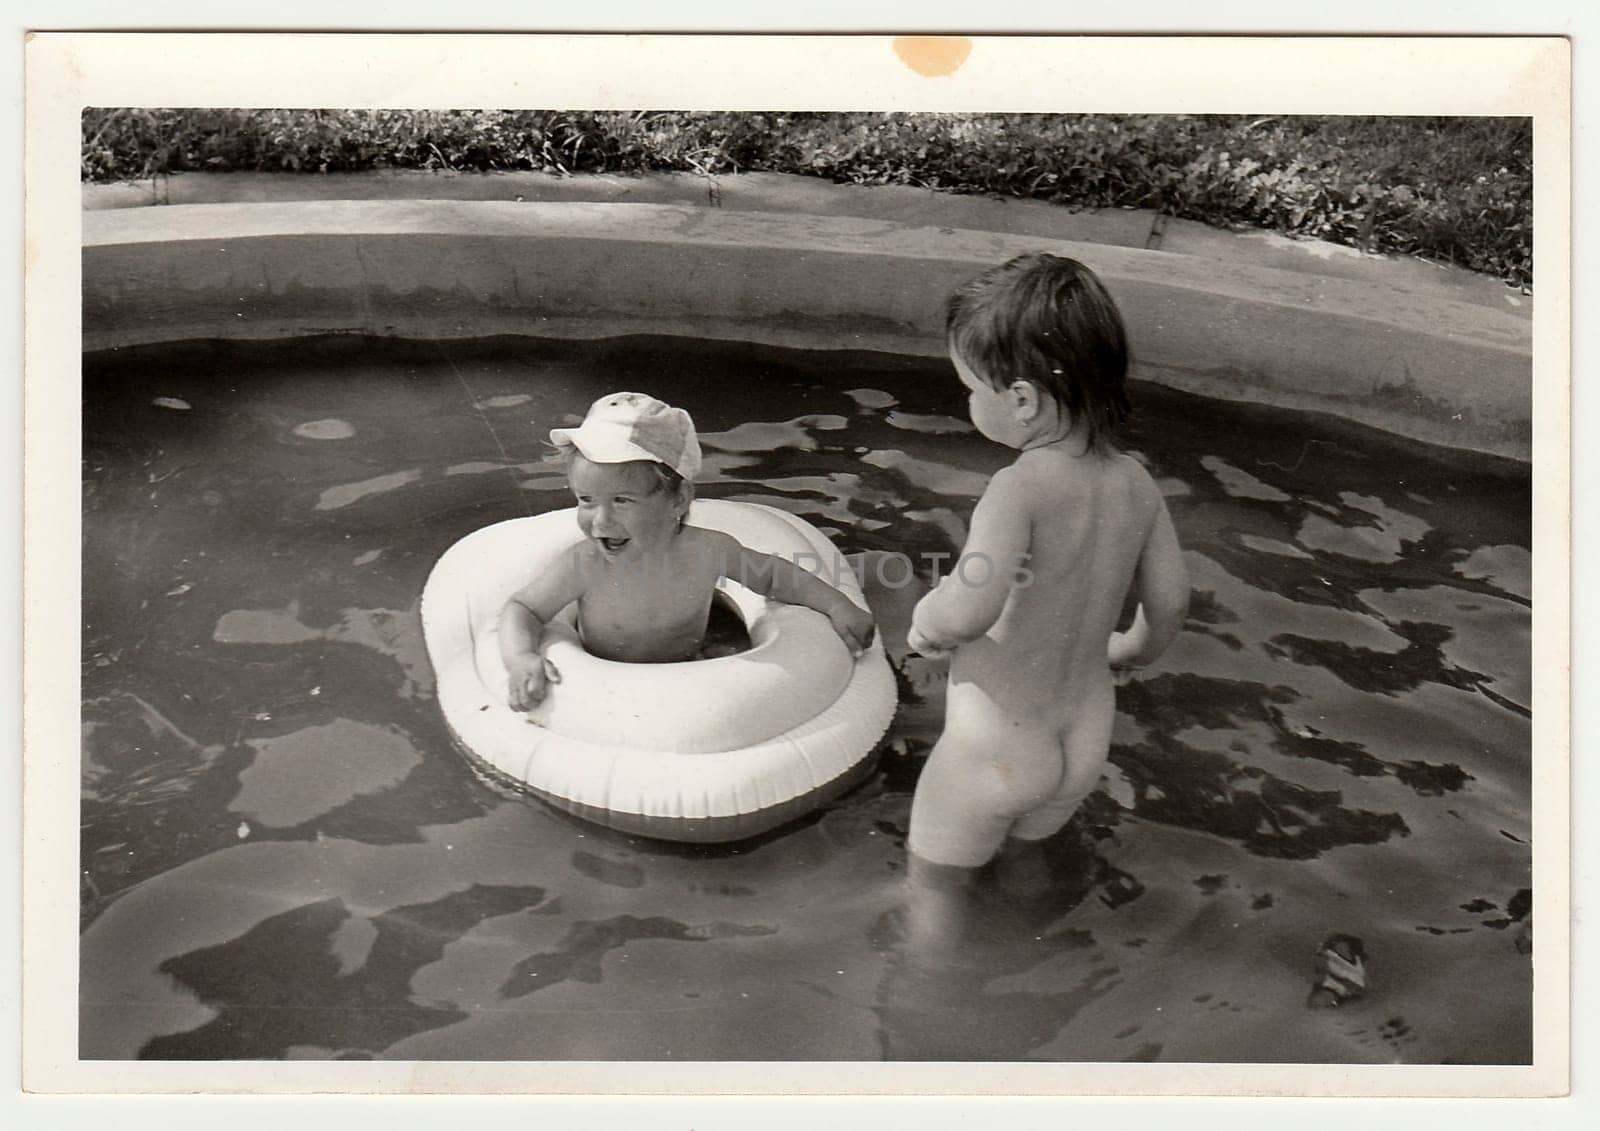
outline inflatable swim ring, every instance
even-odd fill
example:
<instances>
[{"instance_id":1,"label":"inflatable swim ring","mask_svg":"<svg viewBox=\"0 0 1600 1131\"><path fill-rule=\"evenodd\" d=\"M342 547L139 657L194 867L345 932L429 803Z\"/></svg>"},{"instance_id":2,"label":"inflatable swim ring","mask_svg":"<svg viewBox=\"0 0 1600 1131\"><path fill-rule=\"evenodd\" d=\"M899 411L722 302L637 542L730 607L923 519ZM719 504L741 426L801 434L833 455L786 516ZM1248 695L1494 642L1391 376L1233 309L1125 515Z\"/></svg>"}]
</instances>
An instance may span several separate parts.
<instances>
[{"instance_id":1,"label":"inflatable swim ring","mask_svg":"<svg viewBox=\"0 0 1600 1131\"><path fill-rule=\"evenodd\" d=\"M623 831L680 841L721 842L762 833L831 801L866 775L870 755L895 711L896 687L880 641L855 660L821 613L771 601L729 580L718 587L747 626L752 648L733 656L679 663L633 664L603 660L582 650L570 607L546 628L544 650L563 679L531 713L514 712L506 703L506 676L498 648L498 617L506 599L581 537L571 508L485 527L461 539L442 556L425 583L421 608L426 646L436 674L438 702L457 741L490 774L577 816ZM857 580L824 535L796 516L760 504L698 499L688 515L693 525L724 531L751 548L808 565L865 608Z\"/></svg>"}]
</instances>

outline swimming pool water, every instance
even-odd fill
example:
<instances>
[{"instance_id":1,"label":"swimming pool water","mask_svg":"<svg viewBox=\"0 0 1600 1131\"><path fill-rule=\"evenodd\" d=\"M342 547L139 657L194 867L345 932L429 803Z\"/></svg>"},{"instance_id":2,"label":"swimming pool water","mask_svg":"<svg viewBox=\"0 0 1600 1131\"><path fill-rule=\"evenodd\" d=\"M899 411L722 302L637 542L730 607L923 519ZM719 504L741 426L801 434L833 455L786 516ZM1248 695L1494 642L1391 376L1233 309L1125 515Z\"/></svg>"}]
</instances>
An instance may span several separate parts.
<instances>
[{"instance_id":1,"label":"swimming pool water","mask_svg":"<svg viewBox=\"0 0 1600 1131\"><path fill-rule=\"evenodd\" d=\"M1432 449L1317 417L1211 402L1141 383L1127 442L1167 493L1195 589L1187 630L1160 663L1122 688L1110 766L1080 818L1042 852L988 870L938 954L916 945L917 904L905 882L905 826L917 770L939 728L942 664L904 656L905 624L919 587L868 589L902 684L902 707L870 781L817 815L750 843L721 847L674 846L610 833L484 785L452 746L436 708L416 610L424 578L443 549L479 525L570 504L541 440L604 392L640 388L692 410L707 454L700 495L765 502L803 515L854 555L956 550L984 479L1008 459L965 424L961 391L946 363L865 353L808 352L672 339L418 343L333 338L258 345L196 343L89 355L84 364L80 1053L86 1058L950 1059L1524 1063L1530 1061L1530 474L1524 465ZM1368 996L1331 1010L1307 1009L1317 946L1337 932L1362 938L1370 964Z\"/></svg>"}]
</instances>

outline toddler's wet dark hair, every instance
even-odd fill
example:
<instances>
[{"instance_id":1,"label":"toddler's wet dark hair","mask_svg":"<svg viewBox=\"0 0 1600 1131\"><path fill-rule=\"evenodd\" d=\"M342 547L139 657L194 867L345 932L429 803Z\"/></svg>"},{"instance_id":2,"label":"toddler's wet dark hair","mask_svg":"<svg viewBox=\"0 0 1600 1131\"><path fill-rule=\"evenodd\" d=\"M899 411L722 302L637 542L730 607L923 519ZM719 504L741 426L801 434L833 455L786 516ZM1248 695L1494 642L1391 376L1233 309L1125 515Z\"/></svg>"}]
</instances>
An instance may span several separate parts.
<instances>
[{"instance_id":1,"label":"toddler's wet dark hair","mask_svg":"<svg viewBox=\"0 0 1600 1131\"><path fill-rule=\"evenodd\" d=\"M1127 420L1130 409L1125 387L1129 359L1124 327L1116 305L1095 274L1077 260L1041 253L1021 255L968 281L949 298L946 314L947 339L951 348L979 378L997 390L1026 379L1055 399L1075 427L1081 427L1091 450L1108 451L1114 431Z\"/></svg>"}]
</instances>

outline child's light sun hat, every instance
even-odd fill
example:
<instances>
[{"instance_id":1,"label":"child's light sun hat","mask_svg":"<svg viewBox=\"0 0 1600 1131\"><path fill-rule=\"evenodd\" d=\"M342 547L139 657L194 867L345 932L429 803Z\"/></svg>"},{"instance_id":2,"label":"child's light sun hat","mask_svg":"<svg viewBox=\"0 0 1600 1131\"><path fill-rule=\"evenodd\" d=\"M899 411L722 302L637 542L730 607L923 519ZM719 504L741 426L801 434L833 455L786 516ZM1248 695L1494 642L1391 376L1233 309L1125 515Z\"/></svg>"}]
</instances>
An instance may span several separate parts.
<instances>
[{"instance_id":1,"label":"child's light sun hat","mask_svg":"<svg viewBox=\"0 0 1600 1131\"><path fill-rule=\"evenodd\" d=\"M550 432L550 442L560 449L573 448L593 463L606 464L645 460L660 463L691 481L701 468L701 451L690 414L642 393L622 392L610 394L594 402L580 427L555 429Z\"/></svg>"}]
</instances>

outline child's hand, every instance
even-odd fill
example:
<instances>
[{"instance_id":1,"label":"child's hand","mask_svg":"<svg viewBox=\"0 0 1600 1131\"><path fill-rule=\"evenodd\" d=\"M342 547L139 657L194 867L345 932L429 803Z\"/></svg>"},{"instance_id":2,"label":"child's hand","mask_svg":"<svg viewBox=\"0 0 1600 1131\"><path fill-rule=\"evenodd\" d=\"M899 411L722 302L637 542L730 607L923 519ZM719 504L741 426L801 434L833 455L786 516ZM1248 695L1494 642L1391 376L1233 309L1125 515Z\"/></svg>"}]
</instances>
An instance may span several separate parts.
<instances>
[{"instance_id":1,"label":"child's hand","mask_svg":"<svg viewBox=\"0 0 1600 1131\"><path fill-rule=\"evenodd\" d=\"M1113 632L1109 638L1107 648L1107 665L1115 671L1125 670L1134 666L1139 649L1139 644L1129 632Z\"/></svg>"},{"instance_id":2,"label":"child's hand","mask_svg":"<svg viewBox=\"0 0 1600 1131\"><path fill-rule=\"evenodd\" d=\"M953 650L934 642L913 625L908 631L907 640L907 647L909 651L929 659L940 659L949 656Z\"/></svg>"},{"instance_id":3,"label":"child's hand","mask_svg":"<svg viewBox=\"0 0 1600 1131\"><path fill-rule=\"evenodd\" d=\"M1137 624L1135 629L1127 632L1115 632L1109 637L1107 648L1107 661L1112 673L1114 685L1120 687L1128 685L1138 665L1138 659L1143 643L1143 634L1137 631Z\"/></svg>"},{"instance_id":4,"label":"child's hand","mask_svg":"<svg viewBox=\"0 0 1600 1131\"><path fill-rule=\"evenodd\" d=\"M848 600L840 601L840 606L828 614L832 627L849 649L853 657L860 657L871 644L875 635L875 623L871 614Z\"/></svg>"},{"instance_id":5,"label":"child's hand","mask_svg":"<svg viewBox=\"0 0 1600 1131\"><path fill-rule=\"evenodd\" d=\"M543 700L551 683L559 683L561 679L558 669L547 659L536 653L516 658L508 667L508 702L511 708L518 711L526 711Z\"/></svg>"}]
</instances>

